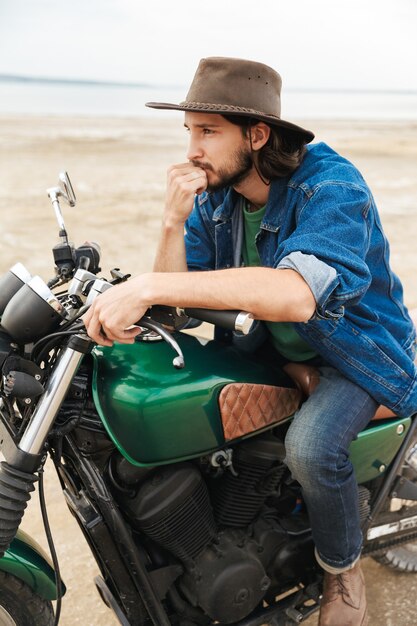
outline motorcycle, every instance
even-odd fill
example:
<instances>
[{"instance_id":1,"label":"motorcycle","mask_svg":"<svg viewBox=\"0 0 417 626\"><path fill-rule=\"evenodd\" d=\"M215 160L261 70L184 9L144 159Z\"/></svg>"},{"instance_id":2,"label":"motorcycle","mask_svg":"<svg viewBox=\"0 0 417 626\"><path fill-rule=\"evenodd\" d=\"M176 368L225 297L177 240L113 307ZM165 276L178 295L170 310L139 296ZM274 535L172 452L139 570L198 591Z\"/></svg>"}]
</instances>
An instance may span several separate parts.
<instances>
[{"instance_id":1,"label":"motorcycle","mask_svg":"<svg viewBox=\"0 0 417 626\"><path fill-rule=\"evenodd\" d=\"M183 332L190 320L208 321L238 334L248 334L253 321L249 313L152 307L137 324L142 329L134 344L99 348L86 334L80 317L99 294L130 277L115 267L109 279L99 277L100 247L88 242L76 248L69 241L60 205L61 198L74 207L76 199L67 173L61 173L58 186L47 189L59 224L59 242L53 249L56 275L47 284L18 263L0 278L0 446L4 459L0 465L0 622L8 626L49 626L58 624L65 589L51 535L43 492L43 470L48 454L54 463L68 508L78 522L101 572L94 581L102 598L123 626L208 626L214 624L245 626L300 624L319 608L323 575L315 560L310 526L300 487L285 465L284 437L295 411L317 381L315 368L292 363L281 369L258 353L244 353L235 346ZM402 571L417 572L417 416L397 416L382 407L349 448L359 487L359 503L364 539L363 553ZM18 527L37 482L51 559Z\"/></svg>"}]
</instances>

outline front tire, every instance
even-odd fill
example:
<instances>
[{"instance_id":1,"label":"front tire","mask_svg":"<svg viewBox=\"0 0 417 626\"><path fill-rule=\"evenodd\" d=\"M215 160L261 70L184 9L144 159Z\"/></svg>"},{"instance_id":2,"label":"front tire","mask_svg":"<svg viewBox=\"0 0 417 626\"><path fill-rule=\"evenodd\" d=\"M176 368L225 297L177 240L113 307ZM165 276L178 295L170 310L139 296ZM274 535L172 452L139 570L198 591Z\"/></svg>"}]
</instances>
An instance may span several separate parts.
<instances>
[{"instance_id":1,"label":"front tire","mask_svg":"<svg viewBox=\"0 0 417 626\"><path fill-rule=\"evenodd\" d=\"M5 572L0 571L0 626L53 626L54 622L54 616L51 602L42 598L32 591L32 589L22 581L14 576Z\"/></svg>"}]
</instances>

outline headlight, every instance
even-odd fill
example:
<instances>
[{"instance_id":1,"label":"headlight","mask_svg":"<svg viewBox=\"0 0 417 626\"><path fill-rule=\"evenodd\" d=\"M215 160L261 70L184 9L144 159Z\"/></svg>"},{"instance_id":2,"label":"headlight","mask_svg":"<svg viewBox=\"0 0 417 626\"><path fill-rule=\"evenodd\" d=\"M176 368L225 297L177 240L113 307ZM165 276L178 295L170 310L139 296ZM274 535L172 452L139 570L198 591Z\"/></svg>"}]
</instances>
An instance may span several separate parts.
<instances>
[{"instance_id":1,"label":"headlight","mask_svg":"<svg viewBox=\"0 0 417 626\"><path fill-rule=\"evenodd\" d=\"M21 263L17 263L5 274L0 277L0 317L11 299L32 277L28 271Z\"/></svg>"},{"instance_id":2,"label":"headlight","mask_svg":"<svg viewBox=\"0 0 417 626\"><path fill-rule=\"evenodd\" d=\"M7 304L1 320L1 327L18 343L31 343L55 330L66 316L65 309L53 293L39 276L34 276L29 282L19 289Z\"/></svg>"}]
</instances>

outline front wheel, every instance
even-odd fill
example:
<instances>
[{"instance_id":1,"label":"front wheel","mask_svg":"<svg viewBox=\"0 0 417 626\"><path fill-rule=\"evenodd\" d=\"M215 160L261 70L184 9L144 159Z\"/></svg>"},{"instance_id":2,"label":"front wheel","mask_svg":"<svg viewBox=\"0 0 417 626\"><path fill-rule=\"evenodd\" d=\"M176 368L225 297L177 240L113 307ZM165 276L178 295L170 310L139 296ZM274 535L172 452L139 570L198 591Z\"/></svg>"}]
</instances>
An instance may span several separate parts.
<instances>
[{"instance_id":1,"label":"front wheel","mask_svg":"<svg viewBox=\"0 0 417 626\"><path fill-rule=\"evenodd\" d=\"M5 572L0 571L0 626L52 626L54 623L54 616L51 602L42 598L33 592L31 588L19 579L12 575Z\"/></svg>"}]
</instances>

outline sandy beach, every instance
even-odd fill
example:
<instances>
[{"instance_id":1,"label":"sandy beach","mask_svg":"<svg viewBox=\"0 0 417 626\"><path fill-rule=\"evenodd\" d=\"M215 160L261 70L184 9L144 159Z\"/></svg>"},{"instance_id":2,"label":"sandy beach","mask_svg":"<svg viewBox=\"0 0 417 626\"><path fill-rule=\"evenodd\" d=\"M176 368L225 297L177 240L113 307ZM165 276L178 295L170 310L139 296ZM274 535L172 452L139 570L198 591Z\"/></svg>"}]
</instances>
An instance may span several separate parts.
<instances>
[{"instance_id":1,"label":"sandy beach","mask_svg":"<svg viewBox=\"0 0 417 626\"><path fill-rule=\"evenodd\" d=\"M77 196L76 208L64 207L65 222L71 239L78 245L87 240L99 241L102 251L102 268L105 275L113 266L133 274L151 270L164 200L166 168L172 163L184 161L187 137L180 119L157 118L23 117L0 116L0 274L19 260L33 273L48 279L53 276L52 246L58 242L58 227L45 189L56 184L59 171L68 170ZM315 132L317 141L325 141L358 166L373 191L390 244L392 265L404 284L406 304L413 309L417 305L417 122L360 122L299 120L301 124ZM61 564L63 578L68 588L60 624L64 626L112 626L118 623L98 597L92 581L97 572L80 531L68 511L49 462L46 469L47 494L52 528ZM369 559L365 559L372 626L412 626L415 622L415 594L417 590L417 577L390 572ZM37 497L34 497L24 518L23 528L46 546L39 514ZM313 618L306 623L313 626L317 620Z\"/></svg>"}]
</instances>

